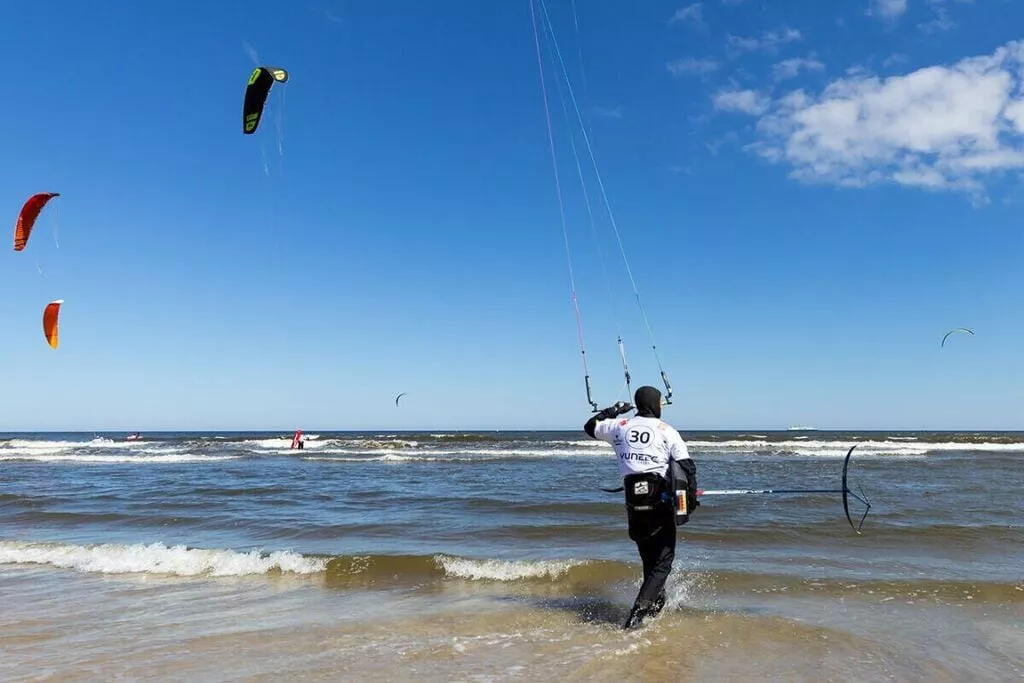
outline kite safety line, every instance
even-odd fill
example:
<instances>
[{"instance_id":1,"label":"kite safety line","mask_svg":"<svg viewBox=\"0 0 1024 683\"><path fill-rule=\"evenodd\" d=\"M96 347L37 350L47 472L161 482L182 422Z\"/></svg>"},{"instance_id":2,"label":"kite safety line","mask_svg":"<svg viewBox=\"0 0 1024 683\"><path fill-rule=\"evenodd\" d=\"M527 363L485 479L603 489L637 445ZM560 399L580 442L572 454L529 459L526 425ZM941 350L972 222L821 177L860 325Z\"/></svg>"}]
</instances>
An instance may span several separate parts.
<instances>
[{"instance_id":1,"label":"kite safety line","mask_svg":"<svg viewBox=\"0 0 1024 683\"><path fill-rule=\"evenodd\" d=\"M571 8L575 32L579 70L584 101L589 101L589 90L586 77L586 70L584 66L583 49L580 33L579 18L576 6L576 0L571 0ZM592 133L592 125L588 120L588 132Z\"/></svg>"},{"instance_id":2,"label":"kite safety line","mask_svg":"<svg viewBox=\"0 0 1024 683\"><path fill-rule=\"evenodd\" d=\"M625 354L616 299L612 290L604 253L598 233L591 200L574 135L570 134L569 139L570 146L587 213L588 219L603 277L607 296L611 306L613 319L616 331L618 349L622 364L627 396L627 402L632 395L631 382L631 376ZM563 113L566 122L571 128L572 124L561 80L555 80ZM580 64L582 70L582 60Z\"/></svg>"},{"instance_id":3,"label":"kite safety line","mask_svg":"<svg viewBox=\"0 0 1024 683\"><path fill-rule=\"evenodd\" d=\"M852 529L859 535L865 520L871 508L871 505L862 489L858 485L859 495L848 488L848 470L851 457L857 445L853 445L848 451L845 457L842 469L841 488L837 489L732 489L710 490L697 490L698 498L705 496L789 494L842 494L844 512ZM849 507L849 497L854 498L865 506L863 514L860 518L859 523L855 525L852 519ZM623 492L623 486L613 489L601 488L601 490L610 493Z\"/></svg>"},{"instance_id":4,"label":"kite safety line","mask_svg":"<svg viewBox=\"0 0 1024 683\"><path fill-rule=\"evenodd\" d=\"M59 251L60 248L59 239L60 217L60 206L61 202L56 202L54 205L54 213L53 234L55 246Z\"/></svg>"},{"instance_id":5,"label":"kite safety line","mask_svg":"<svg viewBox=\"0 0 1024 683\"><path fill-rule=\"evenodd\" d=\"M279 102L279 106L275 114L276 141L278 154L279 169L279 173L282 179L284 178L284 152L283 148L284 142L285 112L285 108L287 92L287 86L282 84L283 87L279 88L280 93Z\"/></svg>"},{"instance_id":6,"label":"kite safety line","mask_svg":"<svg viewBox=\"0 0 1024 683\"><path fill-rule=\"evenodd\" d=\"M594 411L600 410L592 397L591 385L584 340L583 331L574 275L562 194L550 114L548 106L548 99L535 12L533 0L530 0L531 18L533 26L544 108L550 150L555 181L555 188L559 207L560 217L567 258L572 299L576 320L578 339L583 365L587 400Z\"/></svg>"},{"instance_id":7,"label":"kite safety line","mask_svg":"<svg viewBox=\"0 0 1024 683\"><path fill-rule=\"evenodd\" d=\"M665 390L664 405L671 404L672 388L657 349L652 329L637 286L598 166L590 136L576 97L565 61L562 56L545 0L529 0L541 81L541 86L550 147L555 175L560 214L571 271L571 259L565 215L549 109L535 5L540 5L542 27L549 42L557 78L560 71L559 94L562 95L561 81L564 81L586 151L590 161L605 210L608 216L647 334L651 349L658 367ZM596 236L589 196L586 189L573 136L571 135L573 151L596 242L600 244ZM631 378L621 334L617 340L627 388L630 392ZM573 279L573 296L582 353L585 359L586 353L582 343L582 329L575 283ZM591 394L589 373L584 360L588 402L596 412L597 406ZM574 19L578 30L578 18L574 13ZM609 279L605 271L606 285ZM565 102L563 95L563 109Z\"/></svg>"}]
</instances>

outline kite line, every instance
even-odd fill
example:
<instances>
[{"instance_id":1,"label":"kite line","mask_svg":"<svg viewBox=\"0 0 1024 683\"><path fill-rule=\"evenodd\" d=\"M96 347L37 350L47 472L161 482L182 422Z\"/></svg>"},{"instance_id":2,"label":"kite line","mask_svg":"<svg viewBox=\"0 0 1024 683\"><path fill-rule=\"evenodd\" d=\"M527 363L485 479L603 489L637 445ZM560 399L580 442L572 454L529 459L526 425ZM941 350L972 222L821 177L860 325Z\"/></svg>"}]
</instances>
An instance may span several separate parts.
<instances>
[{"instance_id":1,"label":"kite line","mask_svg":"<svg viewBox=\"0 0 1024 683\"><path fill-rule=\"evenodd\" d=\"M620 252L662 381L665 388L664 404L671 404L673 390L656 345L652 328L635 279L597 162L590 136L583 118L561 50L558 43L545 0L529 0L543 104L560 218L569 269L570 284L577 326L578 341L584 368L584 380L588 404L594 412L599 407L593 397L577 289L574 273L557 154L548 102L549 94L546 82L544 61L541 48L541 32L546 37L551 56L551 63L566 118L570 118L562 90L564 84L594 175L601 199ZM571 145L596 242L600 250L592 215L590 202L573 134ZM617 342L627 389L630 390L631 378L621 333ZM609 279L605 271L606 285Z\"/></svg>"}]
</instances>

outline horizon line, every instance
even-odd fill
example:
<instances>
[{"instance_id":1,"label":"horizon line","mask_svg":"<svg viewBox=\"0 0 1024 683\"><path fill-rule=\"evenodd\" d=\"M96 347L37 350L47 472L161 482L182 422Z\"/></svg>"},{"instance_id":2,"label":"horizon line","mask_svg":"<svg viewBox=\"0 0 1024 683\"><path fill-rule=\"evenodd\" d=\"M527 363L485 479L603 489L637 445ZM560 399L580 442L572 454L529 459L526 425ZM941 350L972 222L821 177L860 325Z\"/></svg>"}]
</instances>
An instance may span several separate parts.
<instances>
[{"instance_id":1,"label":"horizon line","mask_svg":"<svg viewBox=\"0 0 1024 683\"><path fill-rule=\"evenodd\" d=\"M0 429L0 434L51 434L55 433L74 434L192 433L197 434L239 433L248 434L292 434L298 429L307 433L357 433L380 432L409 433L497 433L550 432L583 432L581 427L563 428L548 427L542 428L360 428L337 429L333 428L300 428L220 429L58 429ZM747 427L743 428L705 427L677 428L678 432L761 432L797 434L802 433L883 433L889 432L972 433L1024 433L1024 428L883 428L803 428L799 429L770 427Z\"/></svg>"}]
</instances>

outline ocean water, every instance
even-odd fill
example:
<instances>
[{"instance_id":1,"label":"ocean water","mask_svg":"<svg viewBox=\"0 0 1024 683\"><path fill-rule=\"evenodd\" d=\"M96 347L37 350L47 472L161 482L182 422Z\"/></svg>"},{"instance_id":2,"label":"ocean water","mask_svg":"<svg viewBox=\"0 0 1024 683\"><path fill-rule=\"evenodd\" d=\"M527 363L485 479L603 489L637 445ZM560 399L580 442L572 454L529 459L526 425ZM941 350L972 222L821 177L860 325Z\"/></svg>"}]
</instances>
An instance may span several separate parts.
<instances>
[{"instance_id":1,"label":"ocean water","mask_svg":"<svg viewBox=\"0 0 1024 683\"><path fill-rule=\"evenodd\" d=\"M707 496L681 531L666 610L641 631L620 630L641 580L638 556L626 533L622 495L599 491L619 484L612 450L578 432L324 433L309 435L305 450L289 450L290 434L164 433L128 443L121 434L0 434L0 681L214 680L648 681L1016 681L1024 678L1024 433L684 433L703 489L794 488L839 489L843 455L856 442L849 484L873 504L860 536L848 526L839 494ZM864 508L851 500L854 519Z\"/></svg>"}]
</instances>

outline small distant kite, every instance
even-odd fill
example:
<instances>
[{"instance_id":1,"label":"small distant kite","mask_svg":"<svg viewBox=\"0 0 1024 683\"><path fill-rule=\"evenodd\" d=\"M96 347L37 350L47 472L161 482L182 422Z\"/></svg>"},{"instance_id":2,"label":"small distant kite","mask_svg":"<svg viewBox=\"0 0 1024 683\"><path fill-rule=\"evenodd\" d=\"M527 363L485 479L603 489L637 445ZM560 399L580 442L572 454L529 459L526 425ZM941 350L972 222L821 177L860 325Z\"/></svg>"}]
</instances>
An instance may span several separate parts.
<instances>
[{"instance_id":1,"label":"small distant kite","mask_svg":"<svg viewBox=\"0 0 1024 683\"><path fill-rule=\"evenodd\" d=\"M256 68L251 75L245 93L243 107L243 134L253 134L258 128L263 112L266 100L272 86L275 82L286 83L288 79L288 72L282 68L260 66Z\"/></svg>"},{"instance_id":2,"label":"small distant kite","mask_svg":"<svg viewBox=\"0 0 1024 683\"><path fill-rule=\"evenodd\" d=\"M35 194L28 199L23 206L17 219L14 234L14 251L22 251L26 245L38 216L46 204L52 199L59 196L59 193L45 192Z\"/></svg>"},{"instance_id":3,"label":"small distant kite","mask_svg":"<svg viewBox=\"0 0 1024 683\"><path fill-rule=\"evenodd\" d=\"M398 395L395 400L396 408L399 404L399 401L401 397L407 395L407 394L403 392Z\"/></svg>"},{"instance_id":4,"label":"small distant kite","mask_svg":"<svg viewBox=\"0 0 1024 683\"><path fill-rule=\"evenodd\" d=\"M44 335L49 346L55 350L58 346L58 319L61 305L65 302L62 300L55 300L48 304L44 310L42 322L43 326Z\"/></svg>"},{"instance_id":5,"label":"small distant kite","mask_svg":"<svg viewBox=\"0 0 1024 683\"><path fill-rule=\"evenodd\" d=\"M946 340L952 335L956 333L966 333L974 336L973 330L966 328L956 328L946 333L943 338L941 343L940 348L944 347Z\"/></svg>"}]
</instances>

